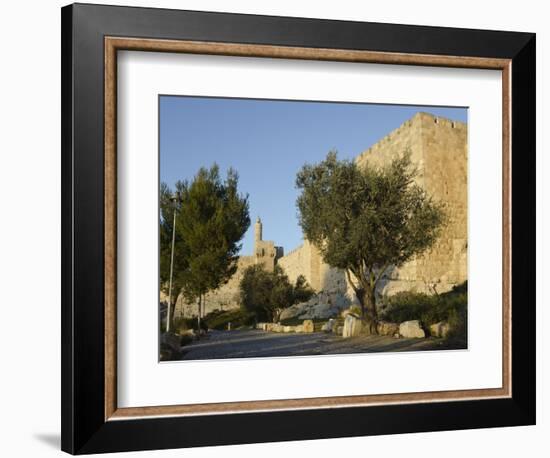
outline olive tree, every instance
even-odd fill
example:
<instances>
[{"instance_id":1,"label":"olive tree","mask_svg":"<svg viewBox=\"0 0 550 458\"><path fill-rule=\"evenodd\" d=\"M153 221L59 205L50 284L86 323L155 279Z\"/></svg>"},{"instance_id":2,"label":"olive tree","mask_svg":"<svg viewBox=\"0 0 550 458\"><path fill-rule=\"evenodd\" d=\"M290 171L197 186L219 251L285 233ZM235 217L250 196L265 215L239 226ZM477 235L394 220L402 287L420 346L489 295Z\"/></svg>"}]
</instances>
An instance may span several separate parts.
<instances>
[{"instance_id":1,"label":"olive tree","mask_svg":"<svg viewBox=\"0 0 550 458\"><path fill-rule=\"evenodd\" d=\"M437 239L446 219L443 205L428 195L414 180L418 172L411 162L409 152L398 156L386 166L376 167L368 164L360 169L354 161L338 160L337 153L332 151L320 164L303 166L297 175L296 186L301 192L297 200L300 224L306 237L318 248L325 262L331 266L344 270L361 306L362 317L371 333L377 333L376 326L378 317L375 293L379 281L391 266L397 267L431 247Z\"/></svg>"}]
</instances>

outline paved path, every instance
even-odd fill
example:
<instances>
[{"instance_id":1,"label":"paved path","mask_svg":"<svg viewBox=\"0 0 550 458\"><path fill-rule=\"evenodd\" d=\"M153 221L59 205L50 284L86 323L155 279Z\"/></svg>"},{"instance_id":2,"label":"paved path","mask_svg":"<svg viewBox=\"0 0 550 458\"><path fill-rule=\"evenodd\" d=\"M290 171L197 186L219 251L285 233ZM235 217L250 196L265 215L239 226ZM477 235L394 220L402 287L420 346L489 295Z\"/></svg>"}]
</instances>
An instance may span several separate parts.
<instances>
[{"instance_id":1,"label":"paved path","mask_svg":"<svg viewBox=\"0 0 550 458\"><path fill-rule=\"evenodd\" d=\"M427 350L437 348L439 342L429 339L397 339L386 336L364 336L347 339L331 334L318 332L309 334L283 333L274 333L256 330L215 331L211 330L207 337L183 347L183 360L260 357L320 355L371 352L406 351Z\"/></svg>"}]
</instances>

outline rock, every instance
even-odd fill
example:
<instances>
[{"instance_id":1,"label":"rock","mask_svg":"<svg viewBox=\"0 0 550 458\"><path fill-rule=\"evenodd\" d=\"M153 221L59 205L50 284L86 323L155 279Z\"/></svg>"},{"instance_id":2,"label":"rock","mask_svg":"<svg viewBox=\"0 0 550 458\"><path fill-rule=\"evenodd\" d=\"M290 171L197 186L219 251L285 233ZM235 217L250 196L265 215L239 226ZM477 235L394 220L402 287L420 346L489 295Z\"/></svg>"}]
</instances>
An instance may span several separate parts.
<instances>
[{"instance_id":1,"label":"rock","mask_svg":"<svg viewBox=\"0 0 550 458\"><path fill-rule=\"evenodd\" d=\"M325 323L324 323L322 327L322 331L327 332L332 332L336 322L337 321L331 318Z\"/></svg>"},{"instance_id":2,"label":"rock","mask_svg":"<svg viewBox=\"0 0 550 458\"><path fill-rule=\"evenodd\" d=\"M303 323L302 327L304 333L313 333L314 331L314 324L312 320L308 319L306 320L304 320Z\"/></svg>"},{"instance_id":3,"label":"rock","mask_svg":"<svg viewBox=\"0 0 550 458\"><path fill-rule=\"evenodd\" d=\"M334 331L332 331L338 335L342 336L343 335L343 331L344 327L340 325L338 326L333 327Z\"/></svg>"},{"instance_id":4,"label":"rock","mask_svg":"<svg viewBox=\"0 0 550 458\"><path fill-rule=\"evenodd\" d=\"M329 304L327 303L320 303L322 304L317 304L309 307L305 312L299 315L300 318L305 319L311 319L315 318L320 319L326 319L337 315L338 311Z\"/></svg>"},{"instance_id":5,"label":"rock","mask_svg":"<svg viewBox=\"0 0 550 458\"><path fill-rule=\"evenodd\" d=\"M308 308L308 302L304 302L302 303L296 304L283 310L280 315L280 320L285 320L296 317L306 312Z\"/></svg>"},{"instance_id":6,"label":"rock","mask_svg":"<svg viewBox=\"0 0 550 458\"><path fill-rule=\"evenodd\" d=\"M402 337L409 338L425 338L425 331L421 328L419 320L412 320L404 322L399 325L399 333Z\"/></svg>"},{"instance_id":7,"label":"rock","mask_svg":"<svg viewBox=\"0 0 550 458\"><path fill-rule=\"evenodd\" d=\"M401 338L400 337L400 335L398 332L394 334L393 337L397 339Z\"/></svg>"},{"instance_id":8,"label":"rock","mask_svg":"<svg viewBox=\"0 0 550 458\"><path fill-rule=\"evenodd\" d=\"M278 323L274 323L276 324L273 324L272 329L273 332L281 333L284 332L284 326Z\"/></svg>"},{"instance_id":9,"label":"rock","mask_svg":"<svg viewBox=\"0 0 550 458\"><path fill-rule=\"evenodd\" d=\"M195 337L196 332L192 329L188 329L184 330L185 329L180 329L178 332L179 336L184 337Z\"/></svg>"},{"instance_id":10,"label":"rock","mask_svg":"<svg viewBox=\"0 0 550 458\"><path fill-rule=\"evenodd\" d=\"M390 322L380 321L377 326L377 330L379 335L381 335L388 336L386 335L392 336L399 332L399 324Z\"/></svg>"},{"instance_id":11,"label":"rock","mask_svg":"<svg viewBox=\"0 0 550 458\"><path fill-rule=\"evenodd\" d=\"M298 333L302 333L303 331L303 325L298 325L294 327L294 332Z\"/></svg>"},{"instance_id":12,"label":"rock","mask_svg":"<svg viewBox=\"0 0 550 458\"><path fill-rule=\"evenodd\" d=\"M281 321L293 318L308 319L326 319L338 316L338 313L345 307L349 306L349 298L341 292L320 292L309 299L308 301L293 305L283 310L280 316Z\"/></svg>"},{"instance_id":13,"label":"rock","mask_svg":"<svg viewBox=\"0 0 550 458\"><path fill-rule=\"evenodd\" d=\"M430 326L430 332L431 336L436 337L444 338L448 336L450 330L450 326L447 322L441 321Z\"/></svg>"},{"instance_id":14,"label":"rock","mask_svg":"<svg viewBox=\"0 0 550 458\"><path fill-rule=\"evenodd\" d=\"M161 337L160 340L161 345L175 352L179 352L181 348L181 338L178 334L174 334L170 332L164 332Z\"/></svg>"},{"instance_id":15,"label":"rock","mask_svg":"<svg viewBox=\"0 0 550 458\"><path fill-rule=\"evenodd\" d=\"M283 328L283 332L285 333L289 333L294 332L294 327L292 326L284 326Z\"/></svg>"},{"instance_id":16,"label":"rock","mask_svg":"<svg viewBox=\"0 0 550 458\"><path fill-rule=\"evenodd\" d=\"M345 317L342 336L345 338L354 337L360 335L362 328L362 323L360 319L356 316L350 313Z\"/></svg>"}]
</instances>

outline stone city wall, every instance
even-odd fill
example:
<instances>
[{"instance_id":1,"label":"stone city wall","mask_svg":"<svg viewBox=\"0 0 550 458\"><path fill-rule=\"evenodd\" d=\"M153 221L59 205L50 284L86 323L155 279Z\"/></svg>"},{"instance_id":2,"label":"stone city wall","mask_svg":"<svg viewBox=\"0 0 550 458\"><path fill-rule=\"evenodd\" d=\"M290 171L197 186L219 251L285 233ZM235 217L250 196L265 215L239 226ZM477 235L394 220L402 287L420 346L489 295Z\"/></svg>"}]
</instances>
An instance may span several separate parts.
<instances>
[{"instance_id":1,"label":"stone city wall","mask_svg":"<svg viewBox=\"0 0 550 458\"><path fill-rule=\"evenodd\" d=\"M416 182L422 187L437 201L444 203L448 221L434 247L423 255L411 261L398 269L391 270L382 285L381 293L392 294L398 291L407 290L430 293L448 291L455 285L464 282L467 278L467 125L425 113L417 113L416 115L357 157L356 161L359 166L373 165L381 167L397 155L409 150L412 162L418 167L418 176Z\"/></svg>"}]
</instances>

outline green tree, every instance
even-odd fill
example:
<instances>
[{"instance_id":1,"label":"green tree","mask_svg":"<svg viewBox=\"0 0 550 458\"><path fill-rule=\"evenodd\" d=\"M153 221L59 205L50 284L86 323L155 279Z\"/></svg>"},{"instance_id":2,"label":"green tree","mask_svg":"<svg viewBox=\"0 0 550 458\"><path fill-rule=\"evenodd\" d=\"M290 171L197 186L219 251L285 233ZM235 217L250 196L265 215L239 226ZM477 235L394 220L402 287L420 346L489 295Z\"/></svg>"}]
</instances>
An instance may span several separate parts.
<instances>
[{"instance_id":1,"label":"green tree","mask_svg":"<svg viewBox=\"0 0 550 458\"><path fill-rule=\"evenodd\" d=\"M338 160L336 152L330 152L324 161L316 165L305 165L297 175L296 184L301 193L297 200L300 224L306 237L318 248L325 262L330 265L344 270L361 306L362 317L372 333L376 333L378 317L375 293L379 281L391 266L397 267L431 247L439 236L446 217L442 204L434 201L414 180L418 172L411 162L409 153L399 156L384 167L367 166L361 169L354 162Z\"/></svg>"},{"instance_id":2,"label":"green tree","mask_svg":"<svg viewBox=\"0 0 550 458\"><path fill-rule=\"evenodd\" d=\"M288 277L280 266L275 266L274 270L270 272L266 270L260 265L253 265L245 269L240 284L240 294L241 306L245 311L252 312L256 314L257 319L265 319L274 322L278 322L282 311L294 304L308 300L313 295L313 291L309 286L303 276L299 276L295 284L291 284Z\"/></svg>"},{"instance_id":3,"label":"green tree","mask_svg":"<svg viewBox=\"0 0 550 458\"><path fill-rule=\"evenodd\" d=\"M293 303L299 303L308 301L314 294L314 290L308 284L306 279L303 275L299 275L296 280L293 290Z\"/></svg>"},{"instance_id":4,"label":"green tree","mask_svg":"<svg viewBox=\"0 0 550 458\"><path fill-rule=\"evenodd\" d=\"M204 298L207 292L218 288L229 280L237 269L238 253L241 248L240 242L250 224L248 197L238 193L238 175L233 169L229 170L225 180L221 180L218 167L215 163L210 169L201 168L192 181L177 181L174 193L179 196L176 224L176 247L174 261L174 270L173 289L183 294L188 302L197 302L199 326L203 312ZM171 237L167 245L166 229L162 226L171 227L167 213L163 212L161 203L161 281L167 282L166 274L171 246ZM172 194L167 186L163 185L161 189L161 202L164 194Z\"/></svg>"}]
</instances>

